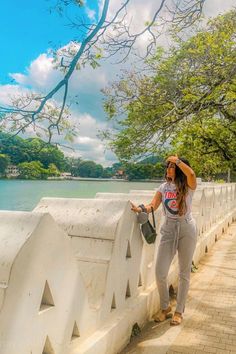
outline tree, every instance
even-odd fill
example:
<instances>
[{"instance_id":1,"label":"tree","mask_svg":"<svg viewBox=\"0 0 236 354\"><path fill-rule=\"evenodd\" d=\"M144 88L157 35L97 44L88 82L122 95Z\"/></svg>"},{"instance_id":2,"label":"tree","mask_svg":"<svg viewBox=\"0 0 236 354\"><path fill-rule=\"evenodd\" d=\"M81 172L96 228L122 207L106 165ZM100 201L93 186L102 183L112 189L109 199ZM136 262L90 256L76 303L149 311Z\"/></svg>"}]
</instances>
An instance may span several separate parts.
<instances>
[{"instance_id":1,"label":"tree","mask_svg":"<svg viewBox=\"0 0 236 354\"><path fill-rule=\"evenodd\" d=\"M55 164L51 163L50 163L48 167L48 175L51 176L56 177L60 176L60 172Z\"/></svg>"},{"instance_id":2,"label":"tree","mask_svg":"<svg viewBox=\"0 0 236 354\"><path fill-rule=\"evenodd\" d=\"M79 164L79 168L78 172L80 177L86 177L95 178L102 177L103 173L103 167L99 164L94 163L96 162L90 161L83 161Z\"/></svg>"},{"instance_id":3,"label":"tree","mask_svg":"<svg viewBox=\"0 0 236 354\"><path fill-rule=\"evenodd\" d=\"M79 166L82 160L80 159L82 158L66 157L65 160L65 170L66 172L70 172L72 175L73 176L78 176L79 174Z\"/></svg>"},{"instance_id":4,"label":"tree","mask_svg":"<svg viewBox=\"0 0 236 354\"><path fill-rule=\"evenodd\" d=\"M25 142L23 139L17 136L13 136L9 134L6 134L2 132L0 132L0 153L8 155L10 157L11 163L16 164L26 161L29 161L29 151L26 149Z\"/></svg>"},{"instance_id":5,"label":"tree","mask_svg":"<svg viewBox=\"0 0 236 354\"><path fill-rule=\"evenodd\" d=\"M131 21L127 8L132 0L126 0L118 6L115 14L109 15L109 10L112 0L104 0L100 17L97 22L87 23L87 21L72 21L72 25L78 29L78 38L74 39L73 44L55 54L55 66L64 73L64 77L46 95L39 92L28 92L18 97L13 98L12 105L4 105L0 106L0 129L7 129L14 134L25 133L30 126L34 129L36 134L40 136L46 136L49 142L52 142L52 138L55 133L60 134L65 133L65 138L71 140L76 133L74 127L70 124L69 119L70 113L67 101L68 96L70 79L73 72L81 69L89 63L95 69L99 64L99 60L103 57L109 57L118 54L122 56L121 60L125 60L128 56L139 38L145 35L149 35L150 41L147 47L147 55L151 52L156 43L156 40L160 33L157 20L164 13L167 18L174 24L178 24L180 28L184 28L188 27L200 17L205 0L173 0L171 3L167 0L161 0L156 6L151 21L144 24L143 29L139 31L131 31L130 25ZM78 6L74 10L80 10L84 3L83 1L67 0L57 0L56 5L56 9L62 14L66 7L73 4ZM54 98L57 93L61 93L63 97L61 104L57 104ZM75 18L79 18L78 13L76 13Z\"/></svg>"},{"instance_id":6,"label":"tree","mask_svg":"<svg viewBox=\"0 0 236 354\"><path fill-rule=\"evenodd\" d=\"M0 175L5 175L5 173L6 169L10 162L9 156L8 156L4 154L0 154Z\"/></svg>"},{"instance_id":7,"label":"tree","mask_svg":"<svg viewBox=\"0 0 236 354\"><path fill-rule=\"evenodd\" d=\"M64 169L65 160L63 152L57 147L49 144L45 142L38 138L30 139L22 139L22 138L10 135L11 134L0 133L0 153L7 154L10 158L12 163L17 164L23 162L40 161L43 165L44 169L49 167L50 163L54 163L60 170Z\"/></svg>"},{"instance_id":8,"label":"tree","mask_svg":"<svg viewBox=\"0 0 236 354\"><path fill-rule=\"evenodd\" d=\"M19 174L18 178L23 179L46 179L48 176L48 170L43 168L43 164L38 161L34 161L30 162L25 162L18 164Z\"/></svg>"},{"instance_id":9,"label":"tree","mask_svg":"<svg viewBox=\"0 0 236 354\"><path fill-rule=\"evenodd\" d=\"M59 170L63 170L64 168L64 156L63 152L56 147L55 146L47 145L39 151L38 158L39 161L41 161L44 167L47 168L52 164L56 165L56 166Z\"/></svg>"},{"instance_id":10,"label":"tree","mask_svg":"<svg viewBox=\"0 0 236 354\"><path fill-rule=\"evenodd\" d=\"M164 175L164 171L165 167L163 163L152 164L150 163L128 163L126 166L125 171L126 175L127 175L129 180L136 180L143 179L141 180L156 179L163 179Z\"/></svg>"},{"instance_id":11,"label":"tree","mask_svg":"<svg viewBox=\"0 0 236 354\"><path fill-rule=\"evenodd\" d=\"M163 146L175 153L183 153L191 158L197 167L205 159L203 170L208 163L208 172L218 170L220 166L224 169L228 167L235 168L236 146L236 54L235 50L236 20L236 10L220 16L209 22L207 28L201 31L186 41L178 40L177 44L167 54L161 49L147 63L153 75L148 76L141 74L136 75L132 72L120 81L106 90L107 98L105 105L108 115L118 123L118 131L113 137L109 131L108 139L112 136L110 140L113 149L120 159L128 160L132 158L136 159L148 153L155 154ZM212 170L209 166L212 159Z\"/></svg>"},{"instance_id":12,"label":"tree","mask_svg":"<svg viewBox=\"0 0 236 354\"><path fill-rule=\"evenodd\" d=\"M226 128L219 117L214 117L207 120L201 120L185 126L172 143L173 148L173 152L178 151L179 155L184 156L190 160L192 166L197 174L207 179L221 173L227 174L229 168L236 171L235 148L236 150L235 138L231 131L230 127Z\"/></svg>"},{"instance_id":13,"label":"tree","mask_svg":"<svg viewBox=\"0 0 236 354\"><path fill-rule=\"evenodd\" d=\"M103 172L101 177L104 178L112 178L114 174L111 167L107 167L103 169Z\"/></svg>"}]
</instances>

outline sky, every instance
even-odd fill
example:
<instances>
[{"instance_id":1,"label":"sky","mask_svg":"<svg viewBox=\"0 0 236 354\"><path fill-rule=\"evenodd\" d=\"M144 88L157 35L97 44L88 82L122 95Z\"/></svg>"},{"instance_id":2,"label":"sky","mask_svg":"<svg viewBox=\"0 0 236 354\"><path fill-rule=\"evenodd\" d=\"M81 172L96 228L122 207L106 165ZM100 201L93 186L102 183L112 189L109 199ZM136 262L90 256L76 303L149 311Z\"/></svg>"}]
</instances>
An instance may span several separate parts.
<instances>
[{"instance_id":1,"label":"sky","mask_svg":"<svg viewBox=\"0 0 236 354\"><path fill-rule=\"evenodd\" d=\"M0 16L0 56L1 60L0 71L0 104L9 102L10 97L19 93L26 88L47 93L60 79L62 74L53 69L50 49L58 49L68 45L75 38L81 39L80 34L69 25L69 18L73 18L78 10L73 6L67 7L63 17L53 7L58 0L10 0L2 2ZM106 115L103 110L103 97L101 93L101 89L108 86L109 82L115 79L124 65L115 65L111 61L103 61L101 67L95 70L89 67L73 74L70 84L70 96L78 95L79 106L72 108L73 120L79 123L79 133L72 146L74 151L68 149L65 153L92 160L106 167L117 161L115 156L98 137L98 131L107 128ZM130 12L135 20L133 22L136 27L151 19L152 12L158 0L130 0ZM206 16L215 16L228 10L236 5L236 0L206 0L204 11ZM98 18L102 0L86 0L85 5L79 14L86 19L94 21ZM118 0L111 0L110 17L122 1ZM146 44L144 37L138 44L141 49ZM160 44L164 43L166 37L161 37Z\"/></svg>"}]
</instances>

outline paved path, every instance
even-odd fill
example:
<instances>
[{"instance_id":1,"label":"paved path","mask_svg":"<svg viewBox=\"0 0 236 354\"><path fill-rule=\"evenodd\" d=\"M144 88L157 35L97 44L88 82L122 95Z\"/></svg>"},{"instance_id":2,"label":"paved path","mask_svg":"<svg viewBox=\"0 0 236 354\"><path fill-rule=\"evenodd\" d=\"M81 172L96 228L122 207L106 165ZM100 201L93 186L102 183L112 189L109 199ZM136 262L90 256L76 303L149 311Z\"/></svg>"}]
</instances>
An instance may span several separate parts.
<instances>
[{"instance_id":1,"label":"paved path","mask_svg":"<svg viewBox=\"0 0 236 354\"><path fill-rule=\"evenodd\" d=\"M229 354L236 354L236 223L234 223L204 258L199 265L197 273L192 274L191 283L184 319L181 326L174 327L170 327L169 320L161 324L150 322L142 331L140 336L135 338L121 354L175 354L184 353L197 354L206 353Z\"/></svg>"}]
</instances>

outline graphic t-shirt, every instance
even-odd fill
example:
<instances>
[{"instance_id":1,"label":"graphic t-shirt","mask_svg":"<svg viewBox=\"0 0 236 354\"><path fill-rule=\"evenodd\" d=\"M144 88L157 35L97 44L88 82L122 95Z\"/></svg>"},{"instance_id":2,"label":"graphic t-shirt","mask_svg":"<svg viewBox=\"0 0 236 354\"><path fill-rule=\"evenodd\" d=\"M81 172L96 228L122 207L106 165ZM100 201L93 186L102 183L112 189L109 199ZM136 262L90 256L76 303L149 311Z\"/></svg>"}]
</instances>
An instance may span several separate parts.
<instances>
[{"instance_id":1,"label":"graphic t-shirt","mask_svg":"<svg viewBox=\"0 0 236 354\"><path fill-rule=\"evenodd\" d=\"M178 214L179 211L177 201L177 192L176 185L173 183L169 182L165 182L159 186L158 190L162 195L162 203L164 214L168 217L176 219L180 217ZM192 199L194 192L195 191L189 188L188 187L188 192L186 196L186 212L184 216L184 217L188 218L191 217L191 213Z\"/></svg>"}]
</instances>

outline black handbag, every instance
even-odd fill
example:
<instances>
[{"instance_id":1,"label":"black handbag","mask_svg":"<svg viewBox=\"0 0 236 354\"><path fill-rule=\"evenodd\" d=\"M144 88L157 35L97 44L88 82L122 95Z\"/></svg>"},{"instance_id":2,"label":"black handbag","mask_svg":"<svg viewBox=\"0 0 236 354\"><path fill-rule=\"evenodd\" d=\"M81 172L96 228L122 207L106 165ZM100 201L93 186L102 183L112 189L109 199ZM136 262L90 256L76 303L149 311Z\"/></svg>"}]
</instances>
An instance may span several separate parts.
<instances>
[{"instance_id":1,"label":"black handbag","mask_svg":"<svg viewBox=\"0 0 236 354\"><path fill-rule=\"evenodd\" d=\"M153 220L153 226L149 220L148 215L144 206L145 205L140 205L140 206L142 210L143 211L138 214L138 221L141 225L141 229L143 236L148 244L156 243L155 242L157 234L156 231L156 226L155 222L154 213L153 207L151 207L152 216Z\"/></svg>"}]
</instances>

